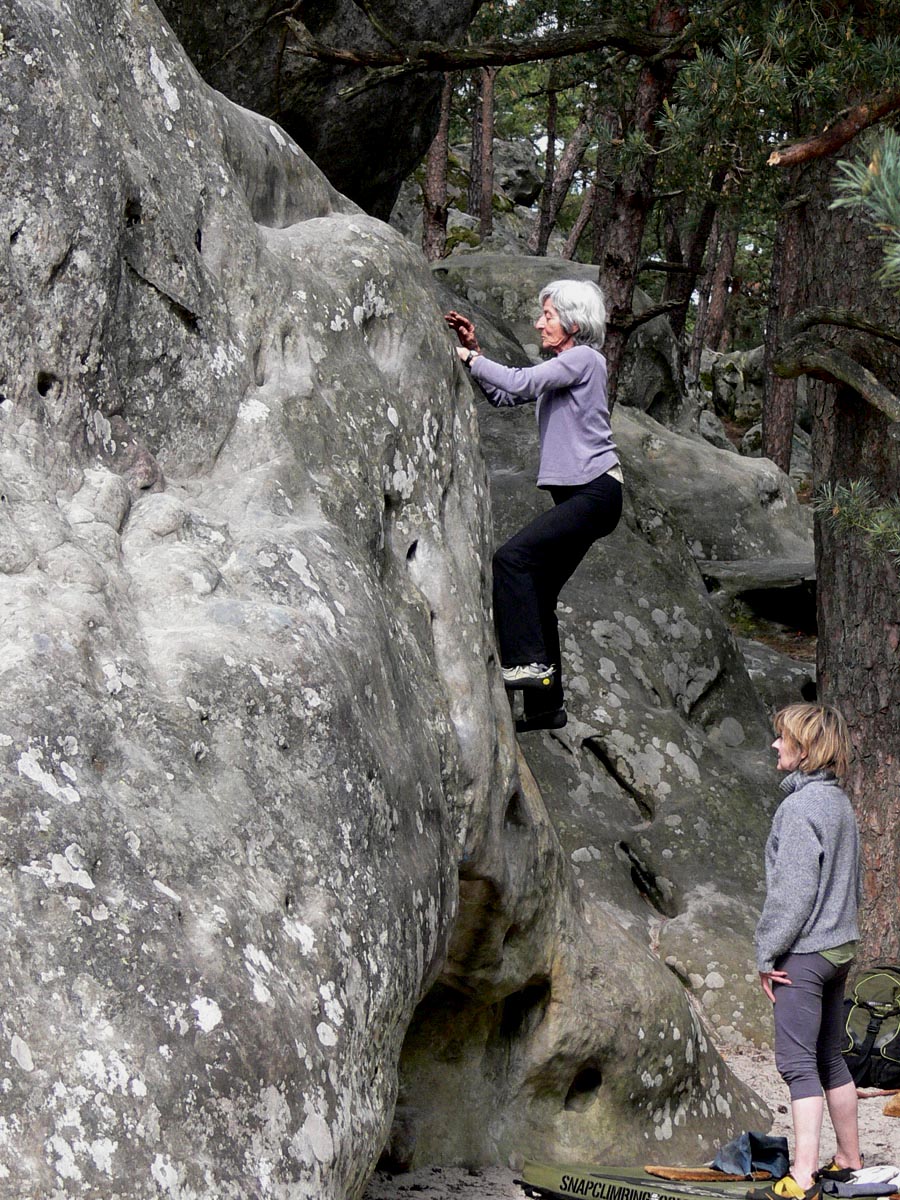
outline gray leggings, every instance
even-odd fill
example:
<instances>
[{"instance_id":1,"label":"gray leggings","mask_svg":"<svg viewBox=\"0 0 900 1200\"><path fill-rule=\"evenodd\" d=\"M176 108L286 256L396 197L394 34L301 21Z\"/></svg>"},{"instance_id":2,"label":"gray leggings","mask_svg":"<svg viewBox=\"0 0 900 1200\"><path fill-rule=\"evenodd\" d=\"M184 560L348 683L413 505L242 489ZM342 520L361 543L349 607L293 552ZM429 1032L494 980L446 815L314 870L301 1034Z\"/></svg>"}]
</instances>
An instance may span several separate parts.
<instances>
[{"instance_id":1,"label":"gray leggings","mask_svg":"<svg viewBox=\"0 0 900 1200\"><path fill-rule=\"evenodd\" d=\"M818 953L797 954L789 953L775 962L776 969L786 971L792 983L774 985L775 1055L777 1068L789 1087L792 1100L822 1095L823 1088L828 1091L852 1081L852 1077L841 1052L844 984L851 964L835 966Z\"/></svg>"}]
</instances>

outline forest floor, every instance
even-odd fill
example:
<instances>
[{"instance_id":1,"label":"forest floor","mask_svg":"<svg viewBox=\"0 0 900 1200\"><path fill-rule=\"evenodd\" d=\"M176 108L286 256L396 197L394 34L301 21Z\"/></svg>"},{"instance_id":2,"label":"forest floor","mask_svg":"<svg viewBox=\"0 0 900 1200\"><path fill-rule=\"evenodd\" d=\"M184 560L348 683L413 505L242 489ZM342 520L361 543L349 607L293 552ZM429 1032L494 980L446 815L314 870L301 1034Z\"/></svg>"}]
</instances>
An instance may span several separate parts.
<instances>
[{"instance_id":1,"label":"forest floor","mask_svg":"<svg viewBox=\"0 0 900 1200\"><path fill-rule=\"evenodd\" d=\"M370 1182L363 1200L523 1200L524 1194L515 1182L517 1172L499 1167L476 1169L435 1167L393 1176L379 1170ZM774 1115L770 1133L792 1137L787 1090L776 1070L771 1052L725 1047L719 1050L736 1075L749 1085L768 1105ZM900 1118L883 1115L885 1097L862 1095L859 1103L860 1143L868 1166L887 1163L900 1165ZM822 1143L822 1160L827 1161L834 1149L831 1128L827 1118Z\"/></svg>"}]
</instances>

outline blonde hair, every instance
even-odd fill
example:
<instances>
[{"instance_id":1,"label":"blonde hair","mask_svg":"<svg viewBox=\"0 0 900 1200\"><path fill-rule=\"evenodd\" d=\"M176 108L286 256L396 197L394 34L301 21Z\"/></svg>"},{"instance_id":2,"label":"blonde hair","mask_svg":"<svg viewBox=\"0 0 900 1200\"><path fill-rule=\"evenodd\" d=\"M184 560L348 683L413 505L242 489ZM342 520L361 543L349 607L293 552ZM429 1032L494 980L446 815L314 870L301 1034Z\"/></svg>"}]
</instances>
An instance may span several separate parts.
<instances>
[{"instance_id":1,"label":"blonde hair","mask_svg":"<svg viewBox=\"0 0 900 1200\"><path fill-rule=\"evenodd\" d=\"M837 777L843 778L847 775L852 748L846 721L838 710L830 706L799 703L782 708L773 719L773 727L778 736L786 738L797 747L801 755L799 768L807 774L824 769L831 769Z\"/></svg>"}]
</instances>

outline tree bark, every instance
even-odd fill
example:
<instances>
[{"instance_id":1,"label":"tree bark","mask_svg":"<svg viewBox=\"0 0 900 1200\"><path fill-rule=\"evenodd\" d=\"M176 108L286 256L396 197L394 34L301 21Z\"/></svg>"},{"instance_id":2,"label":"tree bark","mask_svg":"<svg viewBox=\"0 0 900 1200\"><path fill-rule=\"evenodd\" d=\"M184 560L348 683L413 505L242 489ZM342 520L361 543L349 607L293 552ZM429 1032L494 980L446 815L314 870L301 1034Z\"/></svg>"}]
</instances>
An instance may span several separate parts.
<instances>
[{"instance_id":1,"label":"tree bark","mask_svg":"<svg viewBox=\"0 0 900 1200\"><path fill-rule=\"evenodd\" d=\"M723 232L719 245L719 250L712 281L706 327L706 345L715 350L720 350L725 332L727 309L737 248L738 233L736 228L730 227Z\"/></svg>"},{"instance_id":2,"label":"tree bark","mask_svg":"<svg viewBox=\"0 0 900 1200\"><path fill-rule=\"evenodd\" d=\"M679 236L678 243L679 258L675 261L683 262L686 270L670 276L667 280L663 295L663 301L680 301L681 307L673 311L669 319L676 337L680 340L684 333L690 299L696 289L719 203L719 194L726 180L728 167L722 166L715 169L710 184L711 195L704 201L693 228L685 239Z\"/></svg>"},{"instance_id":3,"label":"tree bark","mask_svg":"<svg viewBox=\"0 0 900 1200\"><path fill-rule=\"evenodd\" d=\"M614 193L614 181L607 167L602 150L602 145L598 144L597 158L594 179L594 187L596 196L593 208L591 262L601 264L604 258L607 232L610 223ZM602 119L612 139L621 134L619 113L610 108L605 111Z\"/></svg>"},{"instance_id":4,"label":"tree bark","mask_svg":"<svg viewBox=\"0 0 900 1200\"><path fill-rule=\"evenodd\" d=\"M486 67L481 69L481 143L480 150L481 166L480 175L481 193L480 198L479 229L482 242L491 235L493 226L493 200L494 168L493 151L494 129L494 85L498 67Z\"/></svg>"},{"instance_id":5,"label":"tree bark","mask_svg":"<svg viewBox=\"0 0 900 1200\"><path fill-rule=\"evenodd\" d=\"M689 381L694 382L699 379L701 359L705 341L710 295L715 268L718 260L718 251L720 239L720 217L717 213L710 233L704 275L698 287L698 300L697 311L688 359L687 373Z\"/></svg>"},{"instance_id":6,"label":"tree bark","mask_svg":"<svg viewBox=\"0 0 900 1200\"><path fill-rule=\"evenodd\" d=\"M848 719L855 751L849 786L860 824L864 866L863 940L861 958L895 960L900 956L900 924L897 919L897 894L900 863L900 580L894 563L886 556L868 556L862 535L843 533L821 519L817 520L818 674L821 698L836 705ZM866 478L885 501L900 494L900 454L889 432L892 418L862 397L874 376L889 401L900 393L900 358L890 341L851 328L818 326L815 334L818 349L808 366L833 378L833 363L844 364L841 374L855 383L811 379L809 392L813 421L814 486ZM820 162L805 167L795 187L809 197L798 232L798 309L849 309L875 327L900 328L900 297L873 281L882 250L863 219L844 210L830 211L832 163ZM834 352L823 356L822 342Z\"/></svg>"},{"instance_id":7,"label":"tree bark","mask_svg":"<svg viewBox=\"0 0 900 1200\"><path fill-rule=\"evenodd\" d=\"M773 372L773 365L784 335L785 326L793 314L798 273L799 236L802 213L802 205L788 203L783 206L777 227L773 250L768 313L764 333L764 388L762 412L762 453L787 473L790 469L796 402L796 379L783 377Z\"/></svg>"},{"instance_id":8,"label":"tree bark","mask_svg":"<svg viewBox=\"0 0 900 1200\"><path fill-rule=\"evenodd\" d=\"M540 61L551 61L608 48L617 49L658 65L667 57L693 58L695 46L714 44L722 39L721 16L735 5L735 0L724 0L721 4L692 23L674 28L641 28L615 17L564 30L553 30L537 37L488 39L480 45L452 46L426 41L412 45L373 50L329 45L315 39L302 22L290 15L284 18L295 40L288 51L325 62L384 70L380 78L392 71L401 73L475 69L484 66L501 66Z\"/></svg>"},{"instance_id":9,"label":"tree bark","mask_svg":"<svg viewBox=\"0 0 900 1200\"><path fill-rule=\"evenodd\" d=\"M591 99L586 106L554 169L552 186L546 211L542 200L540 219L532 231L528 243L530 252L540 256L546 255L549 238L555 226L577 170L581 163L593 133L598 107L597 100Z\"/></svg>"},{"instance_id":10,"label":"tree bark","mask_svg":"<svg viewBox=\"0 0 900 1200\"><path fill-rule=\"evenodd\" d=\"M443 257L446 249L447 220L448 212L447 175L449 148L449 130L453 91L452 76L446 72L443 82L438 130L427 154L423 190L423 223L422 246L427 261L436 261Z\"/></svg>"},{"instance_id":11,"label":"tree bark","mask_svg":"<svg viewBox=\"0 0 900 1200\"><path fill-rule=\"evenodd\" d=\"M578 216L566 240L562 253L562 257L569 260L574 258L582 237L592 218L597 199L597 187L593 181L586 190Z\"/></svg>"},{"instance_id":12,"label":"tree bark","mask_svg":"<svg viewBox=\"0 0 900 1200\"><path fill-rule=\"evenodd\" d=\"M540 198L538 220L527 242L528 253L541 256L545 255L551 229L551 216L552 200L556 171L556 134L558 111L558 92L555 85L555 70L550 76L547 107L547 121L544 181Z\"/></svg>"},{"instance_id":13,"label":"tree bark","mask_svg":"<svg viewBox=\"0 0 900 1200\"><path fill-rule=\"evenodd\" d=\"M822 133L798 143L792 143L773 151L766 165L785 167L795 166L814 159L833 155L862 131L900 109L900 91L893 90L857 104L828 126Z\"/></svg>"},{"instance_id":14,"label":"tree bark","mask_svg":"<svg viewBox=\"0 0 900 1200\"><path fill-rule=\"evenodd\" d=\"M622 174L616 184L600 279L607 302L609 324L605 349L608 371L609 405L613 409L624 355L642 238L648 214L652 206L656 156L649 153L638 166ZM666 60L642 67L639 75L630 127L643 134L651 146L657 146L659 138L655 117L672 89L678 72L678 62ZM674 37L687 27L688 20L687 6L679 0L658 0L650 21L650 31Z\"/></svg>"},{"instance_id":15,"label":"tree bark","mask_svg":"<svg viewBox=\"0 0 900 1200\"><path fill-rule=\"evenodd\" d=\"M480 71L473 76L473 101L471 127L469 166L469 179L467 195L467 208L469 215L481 221L482 188L481 184L482 150L482 122L483 116L482 93L482 80Z\"/></svg>"}]
</instances>

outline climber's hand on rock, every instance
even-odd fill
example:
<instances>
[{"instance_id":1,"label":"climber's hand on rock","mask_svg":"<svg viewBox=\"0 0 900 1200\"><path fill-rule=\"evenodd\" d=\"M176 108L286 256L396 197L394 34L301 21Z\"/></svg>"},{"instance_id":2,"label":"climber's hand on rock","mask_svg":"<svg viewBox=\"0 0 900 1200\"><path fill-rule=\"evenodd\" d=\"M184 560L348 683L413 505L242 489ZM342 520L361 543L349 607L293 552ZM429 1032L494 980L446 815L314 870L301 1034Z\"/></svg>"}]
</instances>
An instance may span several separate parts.
<instances>
[{"instance_id":1,"label":"climber's hand on rock","mask_svg":"<svg viewBox=\"0 0 900 1200\"><path fill-rule=\"evenodd\" d=\"M477 338L473 321L452 310L445 315L445 321L456 333L462 347L468 350L480 352L480 348Z\"/></svg>"}]
</instances>

